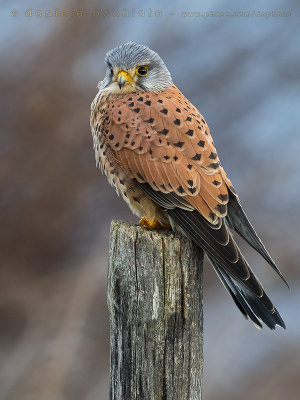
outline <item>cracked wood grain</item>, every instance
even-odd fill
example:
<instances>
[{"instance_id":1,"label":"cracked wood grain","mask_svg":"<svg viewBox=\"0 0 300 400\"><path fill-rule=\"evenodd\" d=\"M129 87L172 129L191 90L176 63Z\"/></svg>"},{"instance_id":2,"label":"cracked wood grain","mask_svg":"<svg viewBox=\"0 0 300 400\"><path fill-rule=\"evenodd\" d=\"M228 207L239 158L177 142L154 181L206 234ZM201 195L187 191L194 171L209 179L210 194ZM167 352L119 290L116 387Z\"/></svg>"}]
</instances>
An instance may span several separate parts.
<instances>
[{"instance_id":1,"label":"cracked wood grain","mask_svg":"<svg viewBox=\"0 0 300 400\"><path fill-rule=\"evenodd\" d=\"M189 240L184 237L168 231L152 231L120 221L113 221L111 226L108 283L108 304L110 315L111 369L110 400L200 400L203 360L202 268L203 252Z\"/></svg>"}]
</instances>

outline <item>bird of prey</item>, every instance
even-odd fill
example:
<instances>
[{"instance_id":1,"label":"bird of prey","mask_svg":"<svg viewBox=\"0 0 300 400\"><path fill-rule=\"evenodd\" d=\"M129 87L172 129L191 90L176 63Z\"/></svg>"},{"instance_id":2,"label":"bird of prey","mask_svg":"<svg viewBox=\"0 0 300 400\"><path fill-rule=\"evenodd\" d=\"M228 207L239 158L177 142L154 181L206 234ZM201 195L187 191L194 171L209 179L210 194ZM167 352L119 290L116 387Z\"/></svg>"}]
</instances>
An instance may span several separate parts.
<instances>
[{"instance_id":1,"label":"bird of prey","mask_svg":"<svg viewBox=\"0 0 300 400\"><path fill-rule=\"evenodd\" d=\"M140 223L143 227L156 229L161 228L172 228L183 233L204 250L221 281L244 316L251 319L256 327L262 328L262 322L272 329L277 325L285 328L284 322L246 261L233 238L232 231L238 232L270 265L279 275L286 282L244 213L237 195L219 160L208 126L204 118L173 83L170 73L159 55L144 45L129 42L109 51L105 57L106 69L106 76L98 85L99 90L91 106L91 127L97 166L105 173L109 181L135 214L141 218Z\"/></svg>"}]
</instances>

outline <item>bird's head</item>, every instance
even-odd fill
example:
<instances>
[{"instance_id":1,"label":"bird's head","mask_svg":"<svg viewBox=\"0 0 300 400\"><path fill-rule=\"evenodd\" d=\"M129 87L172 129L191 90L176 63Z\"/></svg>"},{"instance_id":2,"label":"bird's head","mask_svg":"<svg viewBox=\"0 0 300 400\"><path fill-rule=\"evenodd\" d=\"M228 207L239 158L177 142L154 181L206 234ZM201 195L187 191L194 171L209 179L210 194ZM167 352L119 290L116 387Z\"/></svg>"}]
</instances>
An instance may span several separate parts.
<instances>
[{"instance_id":1,"label":"bird's head","mask_svg":"<svg viewBox=\"0 0 300 400\"><path fill-rule=\"evenodd\" d=\"M128 42L117 47L109 51L105 57L106 69L106 74L104 80L100 82L98 86L100 90L104 90L110 93L118 94L127 93L138 91L148 91L157 93L170 87L172 81L170 73L159 55L144 45L139 45L133 42Z\"/></svg>"}]
</instances>

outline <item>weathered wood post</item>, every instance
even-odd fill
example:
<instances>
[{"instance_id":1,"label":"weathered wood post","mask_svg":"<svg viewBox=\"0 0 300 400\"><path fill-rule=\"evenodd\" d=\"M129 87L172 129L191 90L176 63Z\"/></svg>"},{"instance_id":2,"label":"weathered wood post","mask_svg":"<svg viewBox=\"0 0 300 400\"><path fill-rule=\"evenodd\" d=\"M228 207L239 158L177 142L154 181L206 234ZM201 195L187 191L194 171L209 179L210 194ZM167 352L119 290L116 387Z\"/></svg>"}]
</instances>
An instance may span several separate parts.
<instances>
[{"instance_id":1,"label":"weathered wood post","mask_svg":"<svg viewBox=\"0 0 300 400\"><path fill-rule=\"evenodd\" d=\"M120 221L113 221L111 227L108 284L108 304L110 313L111 355L110 400L201 400L201 389L203 358L202 272L203 256L202 251L185 238L167 231L152 231Z\"/></svg>"}]
</instances>

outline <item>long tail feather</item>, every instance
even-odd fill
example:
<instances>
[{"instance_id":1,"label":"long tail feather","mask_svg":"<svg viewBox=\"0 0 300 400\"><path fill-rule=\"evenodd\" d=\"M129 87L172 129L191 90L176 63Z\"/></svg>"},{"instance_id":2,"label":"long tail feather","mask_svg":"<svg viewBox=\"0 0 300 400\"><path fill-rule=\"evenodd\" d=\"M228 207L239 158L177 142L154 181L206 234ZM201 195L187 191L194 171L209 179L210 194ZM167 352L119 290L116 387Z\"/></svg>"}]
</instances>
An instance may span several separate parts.
<instances>
[{"instance_id":1,"label":"long tail feather","mask_svg":"<svg viewBox=\"0 0 300 400\"><path fill-rule=\"evenodd\" d=\"M263 321L270 329L275 329L276 324L284 328L286 328L285 324L275 307L273 313L269 311L266 307L262 305L258 298L251 293L247 288L241 286L236 282L221 268L218 265L213 259L209 258L209 259L215 270L218 276L229 293L244 316L249 317L257 328L261 329L262 325L259 320Z\"/></svg>"},{"instance_id":2,"label":"long tail feather","mask_svg":"<svg viewBox=\"0 0 300 400\"><path fill-rule=\"evenodd\" d=\"M229 194L229 201L227 205L227 217L229 224L233 229L239 233L241 237L261 255L277 273L288 287L289 287L287 282L271 257L249 221L237 197L230 193Z\"/></svg>"},{"instance_id":3,"label":"long tail feather","mask_svg":"<svg viewBox=\"0 0 300 400\"><path fill-rule=\"evenodd\" d=\"M280 315L267 295L245 259L241 253L226 223L224 218L219 218L216 224L212 224L201 215L197 210L183 209L173 197L168 194L153 190L148 184L138 184L148 195L168 213L172 225L179 229L205 251L222 282L232 297L238 307L244 316L249 316L256 326L261 327L260 320L266 324L269 328L274 329L276 325L286 328ZM249 226L244 222L247 227L248 238L251 245L259 243L261 252L264 248L249 222ZM237 229L242 230L235 219L235 212L229 223ZM264 249L266 257L269 257ZM245 221L249 220L244 216Z\"/></svg>"},{"instance_id":4,"label":"long tail feather","mask_svg":"<svg viewBox=\"0 0 300 400\"><path fill-rule=\"evenodd\" d=\"M209 258L213 260L213 264L217 269L222 278L222 283L226 282L226 286L240 310L243 309L244 311L256 325L260 327L261 325L257 319L263 321L270 329L274 329L277 324L285 329L285 325L280 315L265 292L244 258L240 252L230 233L228 232L229 238L228 243L220 243L224 235L220 231L226 229L224 222L217 233L218 229L210 228L206 220L197 212L193 212L177 209L167 211L173 220L180 226L183 231L195 241L198 245L204 249ZM237 256L236 260L231 254L235 252ZM244 275L246 270L249 276Z\"/></svg>"}]
</instances>

